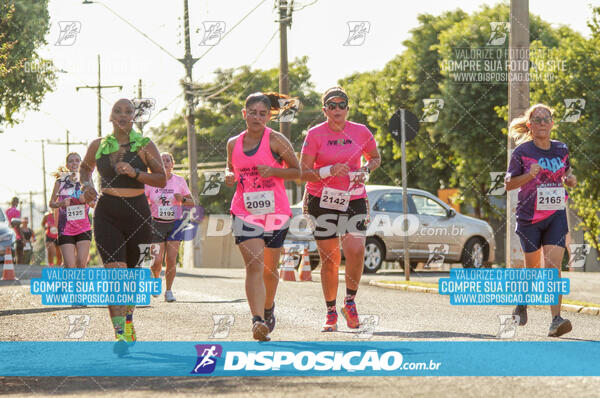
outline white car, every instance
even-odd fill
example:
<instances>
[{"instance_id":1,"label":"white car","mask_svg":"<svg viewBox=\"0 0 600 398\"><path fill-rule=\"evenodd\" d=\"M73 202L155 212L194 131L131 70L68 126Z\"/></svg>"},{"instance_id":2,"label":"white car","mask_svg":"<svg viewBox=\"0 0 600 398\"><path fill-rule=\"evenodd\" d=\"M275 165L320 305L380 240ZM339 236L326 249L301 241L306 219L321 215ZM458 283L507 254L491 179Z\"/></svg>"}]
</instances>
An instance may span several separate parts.
<instances>
[{"instance_id":1,"label":"white car","mask_svg":"<svg viewBox=\"0 0 600 398\"><path fill-rule=\"evenodd\" d=\"M419 262L441 261L448 263L459 263L468 268L473 267L477 268L488 266L494 261L495 243L494 233L490 225L485 221L460 214L429 192L412 188L408 188L408 212L406 233L402 227L403 211L402 189L394 186L366 185L371 221L367 233L364 269L364 273L375 273L381 266L383 261L395 261L403 259L404 247L404 234L408 235L408 250L412 268ZM307 219L300 223L292 223L285 244L290 245L300 245L308 248L312 269L319 265L319 257L315 241L308 226ZM302 201L292 206L293 216L302 215Z\"/></svg>"},{"instance_id":2,"label":"white car","mask_svg":"<svg viewBox=\"0 0 600 398\"><path fill-rule=\"evenodd\" d=\"M4 264L4 257L6 252L6 248L10 246L13 256L15 252L16 236L14 230L9 224L7 218L2 210L0 208L0 264Z\"/></svg>"}]
</instances>

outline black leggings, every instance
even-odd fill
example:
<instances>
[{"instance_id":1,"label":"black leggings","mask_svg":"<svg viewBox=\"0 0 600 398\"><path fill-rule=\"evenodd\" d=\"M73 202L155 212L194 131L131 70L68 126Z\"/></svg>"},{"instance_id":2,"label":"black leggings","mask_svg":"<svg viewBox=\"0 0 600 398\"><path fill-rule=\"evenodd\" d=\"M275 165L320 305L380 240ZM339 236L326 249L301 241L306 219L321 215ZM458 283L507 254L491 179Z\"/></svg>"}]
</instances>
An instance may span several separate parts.
<instances>
[{"instance_id":1,"label":"black leggings","mask_svg":"<svg viewBox=\"0 0 600 398\"><path fill-rule=\"evenodd\" d=\"M145 254L149 253L152 241L151 214L145 194L128 198L102 194L99 199L94 214L94 235L98 251L104 264L115 262L125 262L128 268L133 268L142 264Z\"/></svg>"}]
</instances>

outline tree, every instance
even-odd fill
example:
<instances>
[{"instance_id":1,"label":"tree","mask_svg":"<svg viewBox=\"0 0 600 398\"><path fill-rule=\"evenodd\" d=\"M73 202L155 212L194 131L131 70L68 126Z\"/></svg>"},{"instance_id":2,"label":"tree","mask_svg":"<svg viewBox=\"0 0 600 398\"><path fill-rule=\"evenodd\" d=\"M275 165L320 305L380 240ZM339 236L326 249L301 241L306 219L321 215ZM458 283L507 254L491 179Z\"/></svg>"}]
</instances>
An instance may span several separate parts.
<instances>
[{"instance_id":1,"label":"tree","mask_svg":"<svg viewBox=\"0 0 600 398\"><path fill-rule=\"evenodd\" d=\"M0 125L12 125L18 122L14 117L20 112L37 108L47 92L52 90L56 78L51 61L42 59L37 53L37 49L46 43L44 38L49 30L49 16L47 8L47 0L36 1L32 0L8 0L0 3Z\"/></svg>"},{"instance_id":2,"label":"tree","mask_svg":"<svg viewBox=\"0 0 600 398\"><path fill-rule=\"evenodd\" d=\"M592 16L588 24L593 34L588 40L564 27L559 31L560 39L559 44L549 59L559 61L559 64L546 65L547 72L552 73L553 79L533 84L533 101L547 103L555 109L553 137L569 145L571 165L578 180L578 186L574 189L569 189L570 199L582 222L577 228L583 228L585 240L600 252L600 220L598 205L600 198L600 136L600 76L598 72L600 63L600 6L592 9ZM567 119L567 102L572 109L577 103L579 117ZM537 41L534 45L542 50L549 50ZM546 59L534 59L534 63L541 63Z\"/></svg>"},{"instance_id":3,"label":"tree","mask_svg":"<svg viewBox=\"0 0 600 398\"><path fill-rule=\"evenodd\" d=\"M464 202L472 206L477 217L493 218L497 219L504 218L504 212L494 208L487 194L491 184L490 172L506 171L506 108L508 100L507 83L502 77L505 73L495 74L475 82L461 82L460 78L467 76L448 67L454 61L462 61L459 51L488 50L491 55L482 55L480 70L494 72L506 72L508 36L502 44L492 45L491 40L492 23L509 21L509 7L503 4L493 7L485 7L479 12L470 15L441 33L439 49L443 56L441 68L444 77L440 90L445 101L445 106L439 121L434 127L442 137L442 141L449 145L454 155L451 164L453 171L451 179L452 185L460 188ZM559 33L538 17L530 15L530 41L538 41L548 48L555 48L559 42Z\"/></svg>"},{"instance_id":4,"label":"tree","mask_svg":"<svg viewBox=\"0 0 600 398\"><path fill-rule=\"evenodd\" d=\"M382 167L373 174L370 181L386 184L397 185L401 183L400 145L395 145L388 127L388 120L398 108L408 109L421 118L425 99L441 97L439 85L442 78L438 66L440 56L437 47L440 33L465 17L465 13L459 10L436 16L425 14L418 17L420 25L411 31L411 37L403 43L406 47L405 51L386 64L383 70L358 74L340 80L340 84L348 91L353 104L350 110L350 117L354 120L368 125L376 135L382 160ZM450 177L450 171L447 165L452 156L446 144L441 142L439 137L432 128L433 123L421 123L420 131L415 139L407 143L407 163L408 185L414 187L434 192L447 184Z\"/></svg>"}]
</instances>

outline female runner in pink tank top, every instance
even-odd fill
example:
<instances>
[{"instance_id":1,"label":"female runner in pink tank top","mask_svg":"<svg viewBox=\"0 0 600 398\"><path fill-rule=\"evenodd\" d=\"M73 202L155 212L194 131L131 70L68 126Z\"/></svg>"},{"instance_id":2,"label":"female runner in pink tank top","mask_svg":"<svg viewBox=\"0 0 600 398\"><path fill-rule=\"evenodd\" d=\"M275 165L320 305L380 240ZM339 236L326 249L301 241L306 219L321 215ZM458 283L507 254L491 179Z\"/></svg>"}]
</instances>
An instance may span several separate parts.
<instances>
[{"instance_id":1,"label":"female runner in pink tank top","mask_svg":"<svg viewBox=\"0 0 600 398\"><path fill-rule=\"evenodd\" d=\"M64 267L69 268L85 268L87 265L92 237L91 226L88 213L90 207L95 207L95 202L86 203L83 199L81 188L77 173L81 162L81 156L73 151L66 156L66 169L62 168L56 175L57 179L49 203L50 208L58 209L58 218L57 222L58 234L57 242L64 260Z\"/></svg>"},{"instance_id":2,"label":"female runner in pink tank top","mask_svg":"<svg viewBox=\"0 0 600 398\"><path fill-rule=\"evenodd\" d=\"M322 95L323 111L327 121L309 129L301 153L302 180L307 181L304 205L305 212L313 221L315 228L314 234L321 260L321 279L327 311L326 320L322 329L323 333L337 331L337 317L336 300L339 282L339 268L341 261L340 245L345 257L345 271L346 293L341 311L349 329L358 329L360 325L355 300L363 270L366 236L370 208L364 183L366 176L380 165L381 159L373 135L365 125L347 121L349 99L345 91L340 87L332 87ZM366 165L361 167L362 157L367 161Z\"/></svg>"},{"instance_id":3,"label":"female runner in pink tank top","mask_svg":"<svg viewBox=\"0 0 600 398\"><path fill-rule=\"evenodd\" d=\"M292 214L284 186L284 179L297 179L300 175L299 163L289 140L280 133L265 127L271 116L279 110L278 99L286 97L275 93L255 93L248 96L242 113L248 129L229 140L227 144L228 155L225 182L230 186L237 182L237 187L231 203L231 213L234 219L233 228L236 243L239 247L246 266L245 288L252 316L254 339L262 341L270 340L269 334L275 326L274 307L274 299L278 282L277 266Z\"/></svg>"}]
</instances>

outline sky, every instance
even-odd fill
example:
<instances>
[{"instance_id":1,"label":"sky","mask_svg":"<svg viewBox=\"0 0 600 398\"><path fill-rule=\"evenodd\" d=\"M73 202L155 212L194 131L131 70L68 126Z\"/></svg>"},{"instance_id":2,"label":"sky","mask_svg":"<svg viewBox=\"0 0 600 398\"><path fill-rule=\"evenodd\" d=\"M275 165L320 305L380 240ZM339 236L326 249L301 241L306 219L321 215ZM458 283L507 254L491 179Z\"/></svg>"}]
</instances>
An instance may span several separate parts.
<instances>
[{"instance_id":1,"label":"sky","mask_svg":"<svg viewBox=\"0 0 600 398\"><path fill-rule=\"evenodd\" d=\"M102 90L102 130L105 135L112 129L108 117L111 105L119 98L137 96L138 79L142 79L143 96L157 99L156 108L146 129L164 124L183 109L180 80L184 75L184 67L175 59L183 56L183 0L106 0L83 5L81 0L49 0L50 26L46 45L38 51L43 58L51 59L59 70L55 91L46 95L39 111L29 111L20 115L21 123L0 133L0 156L4 171L0 180L0 207L6 209L11 197L17 194L26 200L25 192L41 192L45 177L49 197L54 182L50 173L65 163L66 145L47 145L45 151L47 174L42 174L42 152L39 140L64 141L68 129L71 142L88 142L97 137L97 91L75 87L97 84L97 54L101 55L102 85L123 85L122 90L111 88ZM288 33L288 57L291 62L296 57L308 56L312 80L317 90L321 91L336 84L337 80L353 73L382 69L387 62L403 51L402 42L409 37L411 29L417 26L417 15L425 13L436 15L459 8L467 12L477 11L485 4L493 6L498 1L446 0L422 0L417 2L365 0L303 0L296 2L292 25ZM201 58L193 68L193 80L199 82L212 81L216 69L237 67L250 64L254 68L267 69L279 66L279 39L274 0L189 0L192 56ZM591 6L600 6L600 0L570 1L567 8L563 0L529 0L530 12L556 26L567 25L586 36L590 34L586 22L591 15ZM228 33L214 46L201 45L204 34L203 23L220 20ZM344 45L348 37L348 21L367 21L368 33L362 45ZM61 22L78 22L80 30L73 42L59 40ZM72 145L70 149L84 155L85 145ZM41 193L33 196L37 208L41 208L43 201ZM27 203L22 209L29 214ZM127 22L149 37L135 30Z\"/></svg>"}]
</instances>

